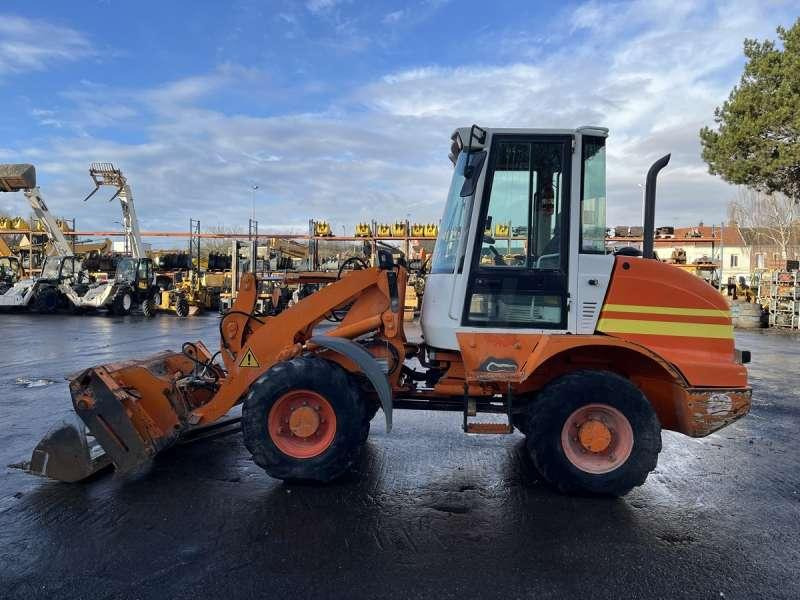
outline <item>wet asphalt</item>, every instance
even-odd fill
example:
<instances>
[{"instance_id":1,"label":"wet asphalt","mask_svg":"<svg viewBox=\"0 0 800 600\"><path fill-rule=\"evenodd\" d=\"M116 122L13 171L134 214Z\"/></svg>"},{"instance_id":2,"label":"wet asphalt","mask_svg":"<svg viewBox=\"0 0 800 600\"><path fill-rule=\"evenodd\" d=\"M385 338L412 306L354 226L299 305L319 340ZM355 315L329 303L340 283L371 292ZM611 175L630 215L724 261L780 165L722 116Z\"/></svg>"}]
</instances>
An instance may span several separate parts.
<instances>
[{"instance_id":1,"label":"wet asphalt","mask_svg":"<svg viewBox=\"0 0 800 600\"><path fill-rule=\"evenodd\" d=\"M376 418L364 455L353 474L331 486L297 486L271 479L252 462L239 436L175 448L160 456L148 473L133 481L107 475L81 485L50 482L4 466L24 459L49 426L71 411L65 375L86 366L180 347L181 341L201 339L216 347L216 315L181 320L162 314L148 322L139 317L0 315L0 599L47 598L438 598L800 598L800 391L800 337L758 332L737 332L737 346L753 351L754 406L749 416L716 434L697 440L666 432L658 467L643 486L622 499L564 497L540 482L525 456L522 436L468 436L461 433L459 413L397 412L391 435Z\"/></svg>"}]
</instances>

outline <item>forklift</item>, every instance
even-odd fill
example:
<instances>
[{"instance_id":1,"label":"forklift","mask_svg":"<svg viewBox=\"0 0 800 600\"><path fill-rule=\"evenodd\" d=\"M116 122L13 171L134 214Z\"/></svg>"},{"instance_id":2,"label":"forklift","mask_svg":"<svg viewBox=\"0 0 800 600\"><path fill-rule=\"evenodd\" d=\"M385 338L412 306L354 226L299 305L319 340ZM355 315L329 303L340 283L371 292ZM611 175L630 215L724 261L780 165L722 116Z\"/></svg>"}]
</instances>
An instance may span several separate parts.
<instances>
[{"instance_id":1,"label":"forklift","mask_svg":"<svg viewBox=\"0 0 800 600\"><path fill-rule=\"evenodd\" d=\"M225 428L240 430L254 462L278 479L329 482L349 471L365 444L373 417L381 409L389 432L397 409L455 411L466 434L525 434L527 451L544 480L563 493L622 495L642 484L657 465L662 428L701 438L746 415L752 399L745 366L750 353L735 349L730 311L722 295L694 276L654 259L653 244L656 179L670 155L657 160L647 173L643 248L609 253L605 247L605 156L607 129L592 126L573 129L485 129L475 125L454 131L449 149L454 168L424 294L421 325L424 342L410 342L404 333L403 302L408 275L404 262L379 249L376 266L351 272L274 316L257 315L258 280L252 272L243 274L233 308L219 320L220 348L213 353L200 341L184 343L179 352L162 352L148 358L92 367L72 376L69 386L78 422L54 428L33 451L28 471L64 481L81 481L112 465L121 473L137 473L170 445ZM509 224L507 246L500 251L490 223ZM341 320L326 328L318 327L332 311L344 311ZM241 417L227 415L241 403Z\"/></svg>"}]
</instances>

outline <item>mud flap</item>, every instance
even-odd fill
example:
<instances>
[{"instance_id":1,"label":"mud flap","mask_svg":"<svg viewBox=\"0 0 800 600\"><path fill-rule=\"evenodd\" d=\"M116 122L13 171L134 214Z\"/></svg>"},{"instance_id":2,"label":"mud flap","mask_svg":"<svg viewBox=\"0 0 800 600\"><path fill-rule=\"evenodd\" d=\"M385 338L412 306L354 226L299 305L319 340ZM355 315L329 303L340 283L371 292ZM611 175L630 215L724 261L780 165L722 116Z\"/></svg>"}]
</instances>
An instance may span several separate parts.
<instances>
[{"instance_id":1,"label":"mud flap","mask_svg":"<svg viewBox=\"0 0 800 600\"><path fill-rule=\"evenodd\" d=\"M335 351L356 363L372 384L379 397L380 403L385 415L387 432L391 432L393 403L391 387L387 378L380 366L375 360L373 356L356 343L348 339L332 336L315 336L308 341L311 343Z\"/></svg>"},{"instance_id":2,"label":"mud flap","mask_svg":"<svg viewBox=\"0 0 800 600\"><path fill-rule=\"evenodd\" d=\"M33 474L71 483L85 479L112 465L111 459L94 439L87 436L86 426L76 415L71 418L64 420L49 431L34 449L29 463L22 468Z\"/></svg>"}]
</instances>

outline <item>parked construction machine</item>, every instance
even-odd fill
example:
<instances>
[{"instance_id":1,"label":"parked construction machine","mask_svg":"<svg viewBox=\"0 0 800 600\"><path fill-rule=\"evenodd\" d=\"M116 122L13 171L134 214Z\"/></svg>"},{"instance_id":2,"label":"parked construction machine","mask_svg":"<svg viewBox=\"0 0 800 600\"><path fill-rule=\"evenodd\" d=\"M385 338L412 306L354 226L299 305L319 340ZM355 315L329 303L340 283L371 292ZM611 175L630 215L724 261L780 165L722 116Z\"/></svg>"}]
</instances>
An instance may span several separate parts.
<instances>
[{"instance_id":1,"label":"parked construction machine","mask_svg":"<svg viewBox=\"0 0 800 600\"><path fill-rule=\"evenodd\" d=\"M24 278L24 270L18 257L14 255L11 249L5 241L0 237L0 295L4 294L9 289L18 281Z\"/></svg>"},{"instance_id":2,"label":"parked construction machine","mask_svg":"<svg viewBox=\"0 0 800 600\"><path fill-rule=\"evenodd\" d=\"M119 199L122 213L122 222L125 245L131 255L118 259L114 278L92 285L83 293L69 295L70 300L78 310L97 309L105 309L116 315L128 315L134 307L139 306L146 317L153 315L160 300L159 290L155 283L153 261L147 257L141 237L131 187L123 173L111 163L92 163L88 172L96 186L84 200L86 201L97 193L102 186L111 186L117 189L108 202Z\"/></svg>"},{"instance_id":3,"label":"parked construction machine","mask_svg":"<svg viewBox=\"0 0 800 600\"><path fill-rule=\"evenodd\" d=\"M184 342L181 352L164 352L145 359L91 367L72 377L69 386L79 423L55 428L34 450L29 471L65 481L79 481L112 464L120 473L138 471L166 447L234 421L228 411L241 403L241 432L255 462L270 475L279 479L329 481L349 470L365 442L373 415L381 408L389 431L396 409L457 411L468 434L509 434L516 428L526 435L526 448L543 478L563 492L621 495L641 484L657 464L663 428L695 437L706 436L748 413L751 396L745 365L750 354L735 350L729 310L725 300L704 282L674 267L652 259L656 176L669 160L668 155L654 163L647 176L644 250L605 253L605 153L607 130L599 127L554 130L486 129L474 126L456 130L452 137L453 176L426 285L421 318L423 342L410 342L404 333L403 304L408 269L382 249L375 267L353 271L273 317L254 315L259 283L252 273L243 274L234 307L219 320L220 349L212 353L202 342ZM497 250L489 222L511 224L511 252ZM318 327L331 312L349 307L340 321L326 329Z\"/></svg>"},{"instance_id":4,"label":"parked construction machine","mask_svg":"<svg viewBox=\"0 0 800 600\"><path fill-rule=\"evenodd\" d=\"M0 255L0 296L8 291L15 283L24 278L24 271L20 261L16 256L10 255Z\"/></svg>"},{"instance_id":5,"label":"parked construction machine","mask_svg":"<svg viewBox=\"0 0 800 600\"><path fill-rule=\"evenodd\" d=\"M72 298L88 289L88 277L56 220L50 212L36 184L35 168L29 164L2 164L0 168L0 191L7 192L22 191L30 203L31 208L46 232L54 253L46 258L39 277L18 280L0 296L0 309L19 309L30 308L43 313L51 313L59 309L72 308Z\"/></svg>"}]
</instances>

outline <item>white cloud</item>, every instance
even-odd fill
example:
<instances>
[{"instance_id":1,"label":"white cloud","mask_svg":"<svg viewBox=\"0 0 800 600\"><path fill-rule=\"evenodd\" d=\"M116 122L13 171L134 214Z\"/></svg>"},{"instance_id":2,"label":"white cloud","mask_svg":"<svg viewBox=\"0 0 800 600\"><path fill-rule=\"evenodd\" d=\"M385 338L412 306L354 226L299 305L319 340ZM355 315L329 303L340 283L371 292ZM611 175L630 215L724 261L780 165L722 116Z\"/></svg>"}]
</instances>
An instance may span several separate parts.
<instances>
[{"instance_id":1,"label":"white cloud","mask_svg":"<svg viewBox=\"0 0 800 600\"><path fill-rule=\"evenodd\" d=\"M94 51L89 41L80 33L72 29L37 20L33 20L11 15L0 15L0 74L19 73L33 70L40 71L60 62L73 61L93 55Z\"/></svg>"},{"instance_id":2,"label":"white cloud","mask_svg":"<svg viewBox=\"0 0 800 600\"><path fill-rule=\"evenodd\" d=\"M748 2L718 4L675 1L610 4L590 3L578 6L575 20L559 14L555 22L576 22L580 35L561 39L525 37L505 41L502 52L523 57L518 60L444 67L431 64L387 74L342 97L321 112L280 114L268 117L229 113L209 108L208 98L223 91L260 95L268 86L260 73L233 65L143 91L96 89L86 82L65 99L84 111L72 116L80 122L89 119L89 97L99 97L116 111L112 118L146 123L137 131L140 143L113 142L86 126L78 136L66 132L33 150L19 149L19 159L35 161L52 208L86 226L107 227L118 215L116 206L97 203L89 210L76 201L87 192L86 168L92 160L116 161L131 178L144 229L174 229L191 217L200 218L204 227L218 224L243 225L249 213L251 185L258 182L257 205L261 229L291 225L301 232L308 218L324 218L346 226L370 218L392 220L410 213L422 222L438 220L450 175L448 136L454 127L476 122L484 126L565 127L593 124L609 126L609 224L636 223L640 217L640 184L650 163L663 153L672 152L672 161L661 177L658 222L719 221L725 214L725 201L734 194L729 186L708 174L699 156L698 129L712 121L713 108L725 99L740 70L744 37L774 37L778 9ZM532 46L551 39L546 52L530 52ZM62 120L59 111L38 114L38 118Z\"/></svg>"},{"instance_id":3,"label":"white cloud","mask_svg":"<svg viewBox=\"0 0 800 600\"><path fill-rule=\"evenodd\" d=\"M350 0L310 0L306 2L306 6L310 12L315 14L331 10L338 5L348 2Z\"/></svg>"},{"instance_id":4,"label":"white cloud","mask_svg":"<svg viewBox=\"0 0 800 600\"><path fill-rule=\"evenodd\" d=\"M399 10L388 13L383 17L382 22L385 24L394 24L400 22L404 17L407 12L403 9Z\"/></svg>"}]
</instances>

